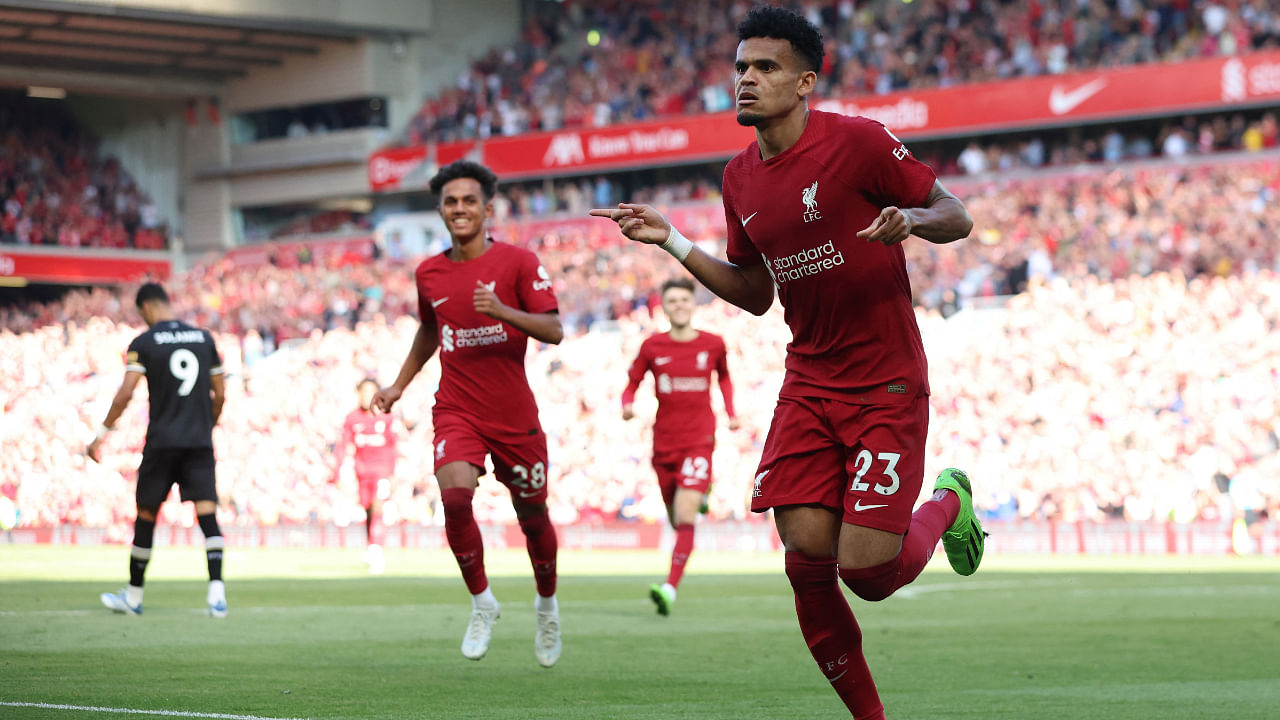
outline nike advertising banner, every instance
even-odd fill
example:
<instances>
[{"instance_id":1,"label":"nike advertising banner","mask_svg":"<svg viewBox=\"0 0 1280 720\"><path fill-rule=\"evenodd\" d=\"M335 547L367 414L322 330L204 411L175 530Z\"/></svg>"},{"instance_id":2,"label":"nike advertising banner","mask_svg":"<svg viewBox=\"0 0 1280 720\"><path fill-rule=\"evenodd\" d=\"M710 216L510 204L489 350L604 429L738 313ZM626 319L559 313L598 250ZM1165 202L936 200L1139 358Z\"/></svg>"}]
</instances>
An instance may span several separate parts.
<instances>
[{"instance_id":1,"label":"nike advertising banner","mask_svg":"<svg viewBox=\"0 0 1280 720\"><path fill-rule=\"evenodd\" d=\"M877 119L906 140L993 132L1269 104L1280 101L1280 50L1239 56L1190 60L1176 63L1147 64L1114 69L867 96L820 99L812 103L817 109ZM490 166L503 180L729 159L754 139L754 130L736 125L733 112L671 118L660 121L504 137L481 141L385 150L374 153L369 160L370 187L376 191L422 188L438 166L466 156Z\"/></svg>"}]
</instances>

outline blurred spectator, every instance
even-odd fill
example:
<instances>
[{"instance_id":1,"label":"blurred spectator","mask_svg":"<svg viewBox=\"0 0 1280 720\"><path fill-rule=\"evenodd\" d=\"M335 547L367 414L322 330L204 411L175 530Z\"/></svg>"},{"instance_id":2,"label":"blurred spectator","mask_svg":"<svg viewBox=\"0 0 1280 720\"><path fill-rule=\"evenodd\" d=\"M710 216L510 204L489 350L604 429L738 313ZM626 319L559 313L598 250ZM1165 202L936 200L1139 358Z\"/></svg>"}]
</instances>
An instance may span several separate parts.
<instances>
[{"instance_id":1,"label":"blurred spectator","mask_svg":"<svg viewBox=\"0 0 1280 720\"><path fill-rule=\"evenodd\" d=\"M153 204L115 157L100 157L96 140L59 104L33 100L11 92L0 92L0 243L89 247L163 249L166 245L166 231Z\"/></svg>"}]
</instances>

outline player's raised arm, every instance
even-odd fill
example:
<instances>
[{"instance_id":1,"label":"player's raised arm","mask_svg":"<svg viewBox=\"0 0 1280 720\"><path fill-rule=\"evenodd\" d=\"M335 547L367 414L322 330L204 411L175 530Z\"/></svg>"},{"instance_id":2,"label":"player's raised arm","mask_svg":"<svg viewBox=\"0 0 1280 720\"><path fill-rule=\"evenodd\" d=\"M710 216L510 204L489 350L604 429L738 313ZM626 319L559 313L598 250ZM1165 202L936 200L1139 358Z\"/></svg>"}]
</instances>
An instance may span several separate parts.
<instances>
[{"instance_id":1,"label":"player's raised arm","mask_svg":"<svg viewBox=\"0 0 1280 720\"><path fill-rule=\"evenodd\" d=\"M593 209L588 213L592 216L608 218L618 223L623 234L634 241L657 245L675 257L706 287L721 298L755 315L763 315L772 304L774 297L774 284L765 265L740 266L714 257L698 248L678 231L655 209L646 205L620 203L617 209Z\"/></svg>"},{"instance_id":2,"label":"player's raised arm","mask_svg":"<svg viewBox=\"0 0 1280 720\"><path fill-rule=\"evenodd\" d=\"M858 232L857 236L870 241L890 245L904 241L910 235L915 235L936 244L950 243L967 237L972 229L973 221L963 203L936 179L923 207L902 209L892 206L884 208L874 221L866 228Z\"/></svg>"},{"instance_id":3,"label":"player's raised arm","mask_svg":"<svg viewBox=\"0 0 1280 720\"><path fill-rule=\"evenodd\" d=\"M138 383L145 374L134 370L128 370L113 399L105 419L97 431L95 439L88 446L86 453L93 461L98 462L101 444L107 433L112 430L131 400Z\"/></svg>"},{"instance_id":4,"label":"player's raised arm","mask_svg":"<svg viewBox=\"0 0 1280 720\"><path fill-rule=\"evenodd\" d=\"M563 328L558 312L531 313L504 304L498 297L494 290L478 280L473 295L473 304L476 311L489 317L499 320L512 326L529 336L542 342L557 345L563 340Z\"/></svg>"},{"instance_id":5,"label":"player's raised arm","mask_svg":"<svg viewBox=\"0 0 1280 720\"><path fill-rule=\"evenodd\" d=\"M420 325L408 354L393 384L378 391L373 398L371 406L381 412L389 412L416 375L439 347L438 331L434 323L430 324L424 322Z\"/></svg>"}]
</instances>

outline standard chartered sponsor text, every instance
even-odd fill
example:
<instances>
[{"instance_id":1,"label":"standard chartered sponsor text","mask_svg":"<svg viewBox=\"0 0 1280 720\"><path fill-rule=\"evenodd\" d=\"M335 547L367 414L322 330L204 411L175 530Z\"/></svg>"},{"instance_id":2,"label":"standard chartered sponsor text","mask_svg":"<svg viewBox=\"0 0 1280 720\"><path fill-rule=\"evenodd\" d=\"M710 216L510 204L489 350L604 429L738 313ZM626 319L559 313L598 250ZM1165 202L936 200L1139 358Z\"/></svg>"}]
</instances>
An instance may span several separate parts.
<instances>
[{"instance_id":1,"label":"standard chartered sponsor text","mask_svg":"<svg viewBox=\"0 0 1280 720\"><path fill-rule=\"evenodd\" d=\"M780 285L784 283L812 276L837 266L843 265L845 261L842 252L835 249L833 240L822 245L806 249L794 254L773 258L770 263L776 282Z\"/></svg>"},{"instance_id":2,"label":"standard chartered sponsor text","mask_svg":"<svg viewBox=\"0 0 1280 720\"><path fill-rule=\"evenodd\" d=\"M459 347L474 347L501 343L507 340L508 336L502 323L473 328L456 328L454 336L454 346Z\"/></svg>"}]
</instances>

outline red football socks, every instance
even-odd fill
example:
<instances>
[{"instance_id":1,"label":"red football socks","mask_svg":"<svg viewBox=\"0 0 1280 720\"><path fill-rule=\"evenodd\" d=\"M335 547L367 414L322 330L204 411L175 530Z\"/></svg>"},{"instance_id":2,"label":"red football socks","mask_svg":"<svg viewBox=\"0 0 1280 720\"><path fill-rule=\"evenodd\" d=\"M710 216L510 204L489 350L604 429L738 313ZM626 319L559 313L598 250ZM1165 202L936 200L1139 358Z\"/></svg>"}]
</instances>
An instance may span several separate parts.
<instances>
[{"instance_id":1,"label":"red football socks","mask_svg":"<svg viewBox=\"0 0 1280 720\"><path fill-rule=\"evenodd\" d=\"M473 514L472 505L474 490L463 488L450 488L441 490L441 495L445 518L445 534L450 547L455 556L468 590L474 595L483 592L489 585L485 572L483 558L484 554L482 538Z\"/></svg>"},{"instance_id":2,"label":"red football socks","mask_svg":"<svg viewBox=\"0 0 1280 720\"><path fill-rule=\"evenodd\" d=\"M862 651L862 634L836 579L836 563L834 558L810 558L799 552L786 552L785 557L786 573L793 588L799 625L813 657L836 692L857 720L884 720L883 707Z\"/></svg>"},{"instance_id":3,"label":"red football socks","mask_svg":"<svg viewBox=\"0 0 1280 720\"><path fill-rule=\"evenodd\" d=\"M952 491L939 491L934 498L922 504L912 515L912 520L899 553L895 558L883 564L865 568L851 569L840 568L839 576L854 593L864 600L877 601L887 598L899 589L915 580L930 560L942 535L954 521L960 509L960 500Z\"/></svg>"},{"instance_id":4,"label":"red football socks","mask_svg":"<svg viewBox=\"0 0 1280 720\"><path fill-rule=\"evenodd\" d=\"M678 587L694 544L694 524L682 524L675 527L676 538L672 554L672 559L668 578L666 582L673 587Z\"/></svg>"},{"instance_id":5,"label":"red football socks","mask_svg":"<svg viewBox=\"0 0 1280 720\"><path fill-rule=\"evenodd\" d=\"M557 581L556 562L558 546L555 530L546 512L540 514L520 519L519 524L526 538L526 545L533 569L538 595L549 598L555 594Z\"/></svg>"}]
</instances>

